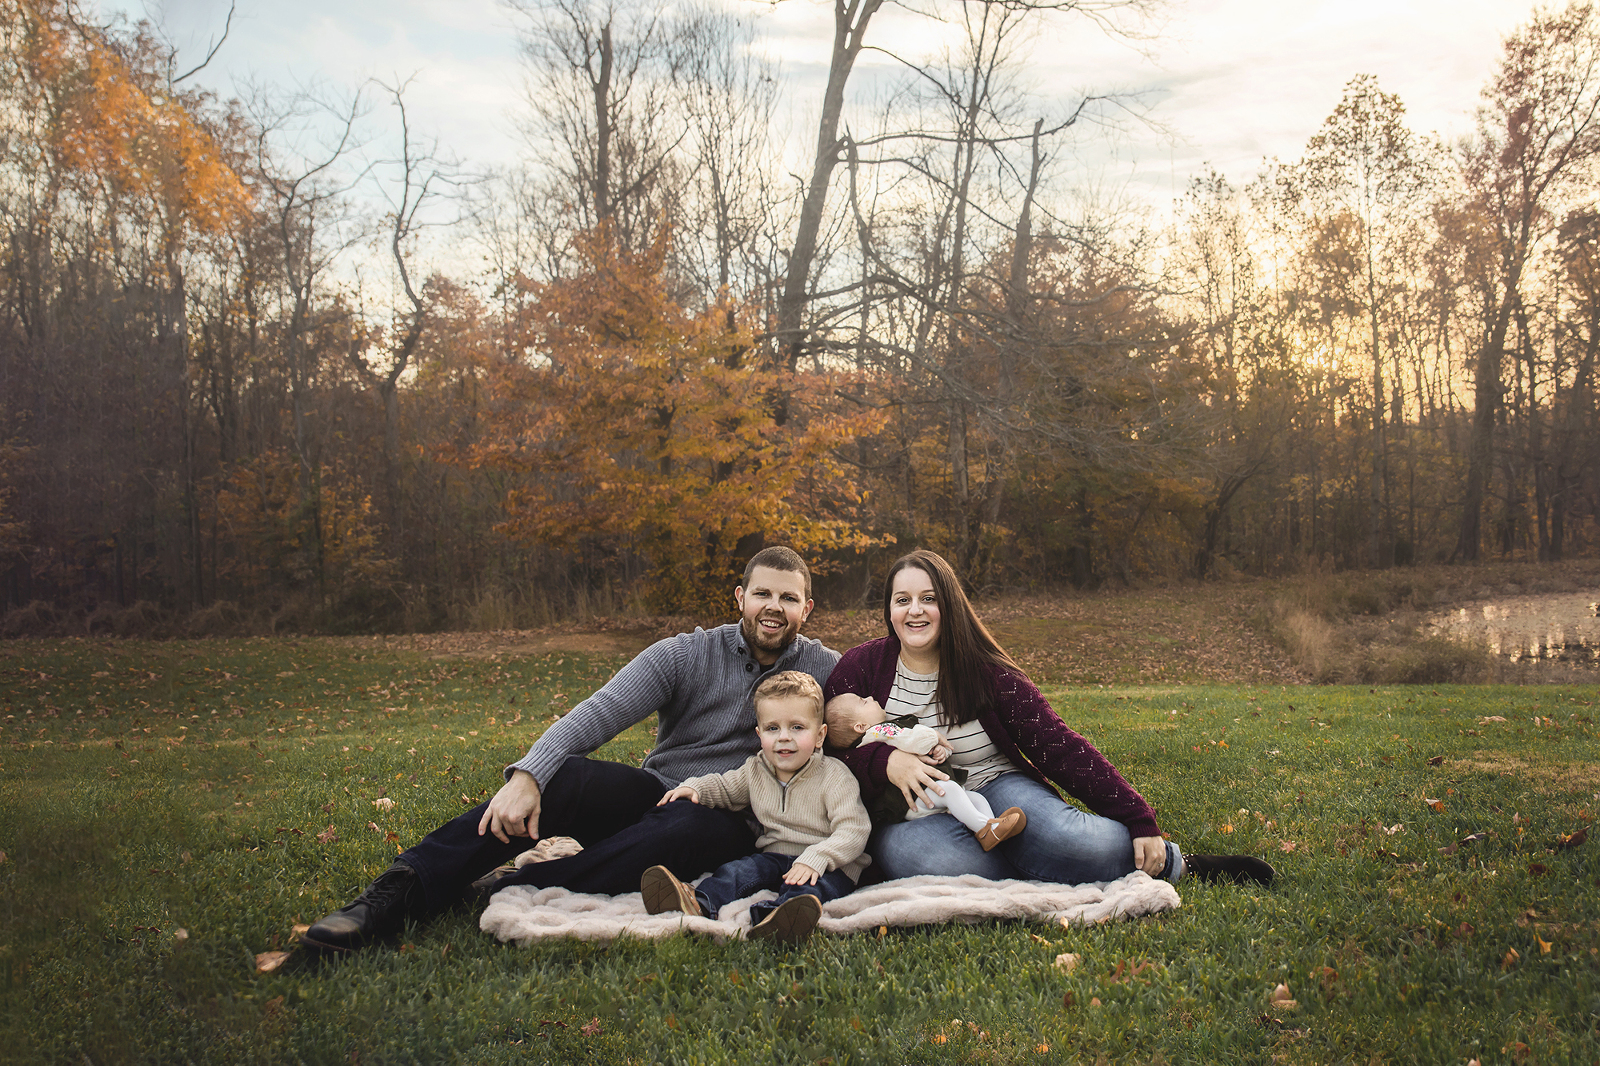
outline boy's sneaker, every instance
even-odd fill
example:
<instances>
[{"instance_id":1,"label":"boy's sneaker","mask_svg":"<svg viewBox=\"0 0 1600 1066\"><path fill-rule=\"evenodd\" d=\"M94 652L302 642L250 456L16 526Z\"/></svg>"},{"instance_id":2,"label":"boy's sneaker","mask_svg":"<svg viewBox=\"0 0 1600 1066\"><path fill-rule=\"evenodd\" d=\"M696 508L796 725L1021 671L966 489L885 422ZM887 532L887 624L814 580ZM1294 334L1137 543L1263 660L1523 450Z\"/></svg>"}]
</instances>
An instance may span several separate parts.
<instances>
[{"instance_id":1,"label":"boy's sneaker","mask_svg":"<svg viewBox=\"0 0 1600 1066\"><path fill-rule=\"evenodd\" d=\"M786 901L773 910L760 922L753 926L747 935L748 940L770 940L781 943L794 944L801 942L807 938L816 925L821 915L822 907L817 897L810 895L800 895Z\"/></svg>"},{"instance_id":2,"label":"boy's sneaker","mask_svg":"<svg viewBox=\"0 0 1600 1066\"><path fill-rule=\"evenodd\" d=\"M642 875L640 890L647 913L656 914L677 910L691 916L702 916L703 913L692 888L678 879L664 866L659 865L648 868Z\"/></svg>"}]
</instances>

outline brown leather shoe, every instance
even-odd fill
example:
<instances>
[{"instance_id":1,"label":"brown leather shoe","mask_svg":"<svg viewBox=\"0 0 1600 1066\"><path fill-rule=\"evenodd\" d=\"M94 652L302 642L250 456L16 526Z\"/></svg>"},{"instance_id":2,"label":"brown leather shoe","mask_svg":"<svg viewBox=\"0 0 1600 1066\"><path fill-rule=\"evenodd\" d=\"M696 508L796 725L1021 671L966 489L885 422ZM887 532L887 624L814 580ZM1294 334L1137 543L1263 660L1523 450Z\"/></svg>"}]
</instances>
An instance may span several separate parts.
<instances>
[{"instance_id":1,"label":"brown leather shoe","mask_svg":"<svg viewBox=\"0 0 1600 1066\"><path fill-rule=\"evenodd\" d=\"M1027 814L1018 807L1011 807L989 821L975 834L984 851L989 851L1002 842L1020 833L1027 827Z\"/></svg>"},{"instance_id":2,"label":"brown leather shoe","mask_svg":"<svg viewBox=\"0 0 1600 1066\"><path fill-rule=\"evenodd\" d=\"M691 916L702 916L703 912L692 888L681 881L664 866L659 865L648 868L642 875L640 891L648 914L656 914L677 910Z\"/></svg>"},{"instance_id":3,"label":"brown leather shoe","mask_svg":"<svg viewBox=\"0 0 1600 1066\"><path fill-rule=\"evenodd\" d=\"M822 907L817 897L810 895L800 895L786 901L773 910L760 922L753 926L746 936L750 940L771 940L778 943L795 944L804 941L815 927L821 915Z\"/></svg>"}]
</instances>

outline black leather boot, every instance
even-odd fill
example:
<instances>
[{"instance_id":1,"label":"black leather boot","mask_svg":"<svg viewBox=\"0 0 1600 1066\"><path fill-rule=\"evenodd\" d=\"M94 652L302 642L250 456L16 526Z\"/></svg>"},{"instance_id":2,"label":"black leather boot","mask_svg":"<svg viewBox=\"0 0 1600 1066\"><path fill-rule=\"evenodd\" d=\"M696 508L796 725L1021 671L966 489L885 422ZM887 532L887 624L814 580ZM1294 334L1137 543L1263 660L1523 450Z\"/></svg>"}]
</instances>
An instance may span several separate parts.
<instances>
[{"instance_id":1,"label":"black leather boot","mask_svg":"<svg viewBox=\"0 0 1600 1066\"><path fill-rule=\"evenodd\" d=\"M302 942L314 952L322 954L344 954L398 933L408 919L417 920L426 916L425 894L415 869L397 860L355 900L312 925L302 936Z\"/></svg>"},{"instance_id":2,"label":"black leather boot","mask_svg":"<svg viewBox=\"0 0 1600 1066\"><path fill-rule=\"evenodd\" d=\"M1213 882L1227 880L1237 883L1255 882L1264 885L1270 884L1275 876L1275 869L1262 859L1244 855L1192 855L1184 854L1186 872L1202 881Z\"/></svg>"}]
</instances>

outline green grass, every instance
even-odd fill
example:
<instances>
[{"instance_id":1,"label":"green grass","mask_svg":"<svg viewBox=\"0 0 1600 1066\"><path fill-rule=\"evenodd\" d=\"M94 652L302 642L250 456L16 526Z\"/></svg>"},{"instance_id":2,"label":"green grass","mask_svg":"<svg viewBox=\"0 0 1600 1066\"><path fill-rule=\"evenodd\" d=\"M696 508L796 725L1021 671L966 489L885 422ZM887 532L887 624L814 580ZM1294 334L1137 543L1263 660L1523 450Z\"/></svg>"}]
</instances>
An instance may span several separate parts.
<instances>
[{"instance_id":1,"label":"green grass","mask_svg":"<svg viewBox=\"0 0 1600 1066\"><path fill-rule=\"evenodd\" d=\"M342 904L409 842L497 786L500 767L622 660L571 655L439 662L362 640L173 642L26 641L0 647L0 1061L93 1063L718 1062L946 1063L951 1062L1592 1062L1600 1059L1600 842L1557 847L1598 809L1593 688L1051 688L1051 698L1145 793L1185 850L1268 854L1282 876L1272 890L1182 884L1183 907L1162 917L1084 929L994 923L813 940L796 950L694 940L505 947L481 932L465 910L406 933L402 943L319 968L296 956L276 973L255 972L256 953L290 947L292 928ZM600 752L635 762L650 745L648 722ZM1299 1006L1272 1010L1267 996L1283 981ZM1062 951L1084 960L1070 976L1052 966Z\"/></svg>"}]
</instances>

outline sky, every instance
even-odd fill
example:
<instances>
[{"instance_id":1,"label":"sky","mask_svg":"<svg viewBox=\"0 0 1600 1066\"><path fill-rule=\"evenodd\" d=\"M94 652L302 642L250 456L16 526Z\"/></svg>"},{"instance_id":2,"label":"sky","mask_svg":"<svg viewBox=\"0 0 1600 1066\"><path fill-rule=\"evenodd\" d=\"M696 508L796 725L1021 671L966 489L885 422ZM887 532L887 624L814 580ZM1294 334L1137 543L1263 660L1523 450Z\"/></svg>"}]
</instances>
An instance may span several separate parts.
<instances>
[{"instance_id":1,"label":"sky","mask_svg":"<svg viewBox=\"0 0 1600 1066\"><path fill-rule=\"evenodd\" d=\"M1140 27L1148 39L1134 43L1110 38L1079 16L1053 16L1032 42L1024 77L1043 108L1062 108L1080 92L1128 91L1140 94L1151 122L1129 122L1119 137L1082 143L1069 165L1080 182L1126 191L1150 204L1166 204L1209 164L1239 184L1252 178L1265 158L1295 159L1339 100L1344 84L1357 74L1375 74L1384 90L1401 96L1413 130L1454 138L1470 132L1479 92L1494 69L1504 37L1528 19L1535 5L1527 0L1171 0L1160 22ZM472 168L512 164L525 150L514 129L522 78L514 17L500 0L239 0L232 31L211 65L192 80L228 97L251 83L352 87L374 77L388 81L414 76L406 97L413 124ZM782 64L784 127L796 131L794 152L809 152L832 33L832 3L822 0L721 0L758 21L766 52ZM103 10L151 19L180 50L180 64L198 62L222 27L228 0L110 0ZM947 26L900 8L884 7L869 30L868 40L912 54L935 48ZM853 83L864 91L896 69L890 57L864 52Z\"/></svg>"}]
</instances>

